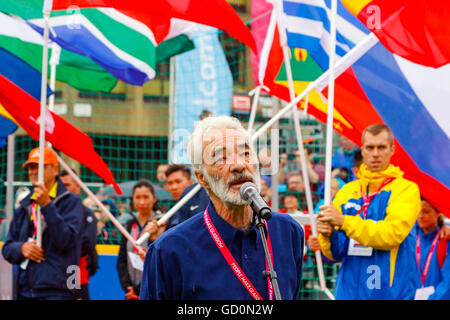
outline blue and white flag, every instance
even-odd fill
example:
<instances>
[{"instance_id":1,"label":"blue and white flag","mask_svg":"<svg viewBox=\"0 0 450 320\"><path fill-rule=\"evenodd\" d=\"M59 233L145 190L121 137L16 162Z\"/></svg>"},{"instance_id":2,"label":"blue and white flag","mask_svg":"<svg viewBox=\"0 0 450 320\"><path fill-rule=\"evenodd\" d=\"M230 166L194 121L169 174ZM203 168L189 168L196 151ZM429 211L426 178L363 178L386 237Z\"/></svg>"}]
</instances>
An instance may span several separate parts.
<instances>
[{"instance_id":1,"label":"blue and white flag","mask_svg":"<svg viewBox=\"0 0 450 320\"><path fill-rule=\"evenodd\" d=\"M170 149L172 153L169 157L170 163L185 164L191 164L186 149L188 138L194 127L195 123L199 121L202 112L208 111L214 115L230 115L231 111L233 87L233 81L230 69L218 37L217 29L209 27L199 26L197 31L190 34L196 49L176 56L176 85L174 106L171 110L170 119L173 119L170 135Z\"/></svg>"},{"instance_id":2,"label":"blue and white flag","mask_svg":"<svg viewBox=\"0 0 450 320\"><path fill-rule=\"evenodd\" d=\"M283 22L286 29L287 39L289 47L306 49L312 53L316 61L323 70L328 69L329 61L328 55L330 50L329 46L331 6L331 0L283 0ZM336 56L337 60L349 51L369 33L359 20L355 17L338 1L337 19L336 26Z\"/></svg>"}]
</instances>

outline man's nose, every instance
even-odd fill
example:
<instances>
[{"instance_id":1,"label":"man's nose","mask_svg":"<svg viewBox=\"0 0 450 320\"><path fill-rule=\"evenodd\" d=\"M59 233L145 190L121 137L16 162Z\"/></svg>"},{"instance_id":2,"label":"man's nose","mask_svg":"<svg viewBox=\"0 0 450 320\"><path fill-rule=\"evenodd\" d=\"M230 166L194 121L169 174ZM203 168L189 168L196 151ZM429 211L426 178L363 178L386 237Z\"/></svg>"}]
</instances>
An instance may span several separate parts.
<instances>
[{"instance_id":1,"label":"man's nose","mask_svg":"<svg viewBox=\"0 0 450 320\"><path fill-rule=\"evenodd\" d=\"M240 159L236 159L236 161L232 161L234 162L230 165L230 171L234 173L240 173L244 171L245 169L245 162Z\"/></svg>"}]
</instances>

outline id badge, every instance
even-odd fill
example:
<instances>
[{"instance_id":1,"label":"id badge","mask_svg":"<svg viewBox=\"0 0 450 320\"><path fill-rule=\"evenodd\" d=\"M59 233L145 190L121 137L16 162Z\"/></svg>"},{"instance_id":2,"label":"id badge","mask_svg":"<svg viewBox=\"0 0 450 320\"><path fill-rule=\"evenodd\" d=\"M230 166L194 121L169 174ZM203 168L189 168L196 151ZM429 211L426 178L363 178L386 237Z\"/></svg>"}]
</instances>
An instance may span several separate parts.
<instances>
[{"instance_id":1,"label":"id badge","mask_svg":"<svg viewBox=\"0 0 450 320\"><path fill-rule=\"evenodd\" d=\"M29 262L29 259L24 259L26 260L22 261L22 263L19 264L21 265L19 265L22 270L26 270ZM31 242L35 239L31 238L28 238L27 242Z\"/></svg>"},{"instance_id":2,"label":"id badge","mask_svg":"<svg viewBox=\"0 0 450 320\"><path fill-rule=\"evenodd\" d=\"M428 300L429 296L433 294L435 291L434 286L430 286L426 287L423 287L416 290L415 296L414 300Z\"/></svg>"},{"instance_id":3,"label":"id badge","mask_svg":"<svg viewBox=\"0 0 450 320\"><path fill-rule=\"evenodd\" d=\"M348 251L348 255L351 256L372 256L373 250L373 248L371 247L365 246L357 242L353 239L350 239L349 244Z\"/></svg>"},{"instance_id":4,"label":"id badge","mask_svg":"<svg viewBox=\"0 0 450 320\"><path fill-rule=\"evenodd\" d=\"M143 271L143 262L139 255L133 252L130 252L129 250L128 255L129 259L133 268L139 271Z\"/></svg>"}]
</instances>

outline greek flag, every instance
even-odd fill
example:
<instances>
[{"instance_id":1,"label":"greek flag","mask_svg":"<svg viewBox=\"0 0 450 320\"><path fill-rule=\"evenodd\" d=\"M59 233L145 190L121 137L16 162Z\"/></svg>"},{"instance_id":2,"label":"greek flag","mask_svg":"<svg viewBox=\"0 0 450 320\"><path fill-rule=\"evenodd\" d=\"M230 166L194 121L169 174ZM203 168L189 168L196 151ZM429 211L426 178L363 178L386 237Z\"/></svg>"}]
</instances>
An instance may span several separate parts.
<instances>
[{"instance_id":1,"label":"greek flag","mask_svg":"<svg viewBox=\"0 0 450 320\"><path fill-rule=\"evenodd\" d=\"M292 48L300 48L308 50L322 69L327 70L329 65L328 58L330 49L329 46L331 7L331 0L283 0L283 20L286 30L288 46ZM369 32L359 20L355 17L338 1L337 19L336 28L336 58L338 59L343 56L349 51L361 40L366 36Z\"/></svg>"}]
</instances>

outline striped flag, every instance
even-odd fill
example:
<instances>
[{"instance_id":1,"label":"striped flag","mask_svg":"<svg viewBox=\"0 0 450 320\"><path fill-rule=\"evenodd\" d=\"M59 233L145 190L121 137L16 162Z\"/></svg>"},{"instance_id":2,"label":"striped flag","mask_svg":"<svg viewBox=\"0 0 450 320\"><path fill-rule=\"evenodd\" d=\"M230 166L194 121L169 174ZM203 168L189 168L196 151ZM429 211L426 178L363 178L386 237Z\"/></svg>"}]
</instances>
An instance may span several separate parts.
<instances>
[{"instance_id":1,"label":"striped flag","mask_svg":"<svg viewBox=\"0 0 450 320\"><path fill-rule=\"evenodd\" d=\"M50 19L50 24L57 37L50 34L50 38L63 48L90 58L118 79L134 85L141 85L145 82L155 77L156 56L155 58L157 43L153 33L147 26L138 21L133 19L118 11L110 8L103 8L99 9L84 9L78 13L67 15L65 11L55 12ZM28 23L39 32L43 34L44 19L28 19ZM165 27L169 28L169 24Z\"/></svg>"},{"instance_id":2,"label":"striped flag","mask_svg":"<svg viewBox=\"0 0 450 320\"><path fill-rule=\"evenodd\" d=\"M0 148L4 147L6 144L6 140L7 136L15 132L18 128L18 126L16 122L13 118L4 108L0 103Z\"/></svg>"},{"instance_id":3,"label":"striped flag","mask_svg":"<svg viewBox=\"0 0 450 320\"><path fill-rule=\"evenodd\" d=\"M324 70L328 69L329 61L328 55L329 53L330 18L331 12L330 5L332 0L283 0L283 19L286 29L287 38L289 47L294 48L303 48L308 50L314 57L317 62ZM338 1L338 10L336 32L336 56L337 60L344 55L368 34L367 30L353 15L348 12L342 4Z\"/></svg>"},{"instance_id":4,"label":"striped flag","mask_svg":"<svg viewBox=\"0 0 450 320\"><path fill-rule=\"evenodd\" d=\"M64 82L79 90L88 90L108 92L116 86L117 79L97 64L87 57L62 49L60 53L59 63L56 69L56 80ZM43 37L31 27L20 17L13 17L0 12L0 47L7 50L13 54L26 62L38 71L42 71L42 55ZM50 44L49 53L50 58L53 50Z\"/></svg>"},{"instance_id":5,"label":"striped flag","mask_svg":"<svg viewBox=\"0 0 450 320\"><path fill-rule=\"evenodd\" d=\"M390 52L379 42L336 79L335 100L335 107L355 129L361 133L369 125L375 123L385 123L393 130L395 138L395 151L391 162L404 170L406 178L415 182L419 185L422 195L444 214L450 217L450 207L447 200L450 195L450 128L446 119L450 119L450 109L443 107L442 103L450 98L450 66L444 66L437 69L414 63ZM328 57L326 48L320 42L326 42L329 14L307 15L302 12L301 17L309 22L310 29L306 29L306 23L301 30L306 40L300 44L302 48L307 49L324 71L328 68ZM369 30L339 3L338 10L338 31L341 35L340 42L344 39L352 39L352 32L356 40L362 34L370 34ZM317 7L322 8L322 4L331 1L311 0L290 0L291 3L312 7L309 12ZM361 144L360 137L348 137L357 144ZM323 29L319 40L317 25ZM355 43L345 42L352 48ZM326 88L322 93L327 94Z\"/></svg>"},{"instance_id":6,"label":"striped flag","mask_svg":"<svg viewBox=\"0 0 450 320\"><path fill-rule=\"evenodd\" d=\"M182 35L183 29L178 27L176 32L171 32L174 23L167 17L157 17L150 23L145 24L123 13L110 8L53 11L49 22L57 36L49 35L57 44L63 48L60 65L57 69L57 79L72 84L79 89L110 91L115 85L118 79L134 85L141 85L146 81L154 78L156 65L161 60L192 49L194 44L188 37ZM0 10L25 18L31 28L42 34L43 30L42 7L43 0L33 0L28 3L21 1L0 3ZM25 50L20 50L16 47L15 53L23 58ZM74 80L89 82L82 85L67 80ZM80 72L89 72L94 76L80 76ZM36 58L36 64L29 63L37 68L39 63ZM92 81L86 80L91 78L94 86L87 85ZM162 46L161 50L156 49L158 45ZM163 43L170 39L170 44ZM41 52L37 57L42 57L42 47ZM155 28L150 30L149 25ZM99 84L105 87L98 88Z\"/></svg>"}]
</instances>

